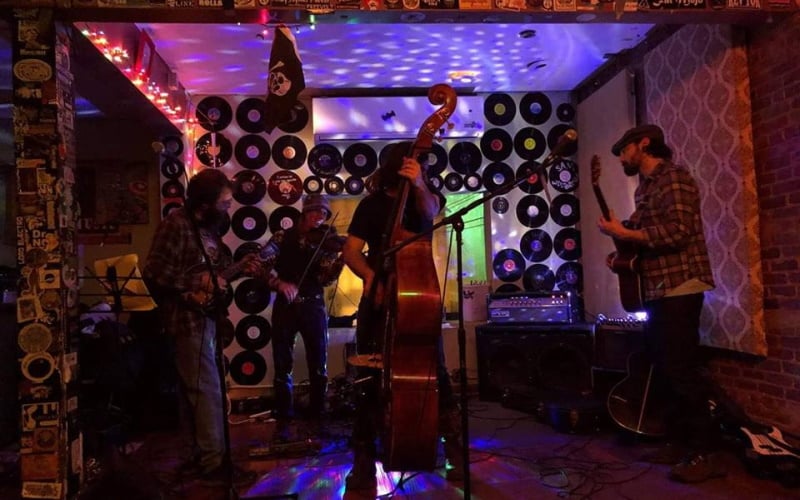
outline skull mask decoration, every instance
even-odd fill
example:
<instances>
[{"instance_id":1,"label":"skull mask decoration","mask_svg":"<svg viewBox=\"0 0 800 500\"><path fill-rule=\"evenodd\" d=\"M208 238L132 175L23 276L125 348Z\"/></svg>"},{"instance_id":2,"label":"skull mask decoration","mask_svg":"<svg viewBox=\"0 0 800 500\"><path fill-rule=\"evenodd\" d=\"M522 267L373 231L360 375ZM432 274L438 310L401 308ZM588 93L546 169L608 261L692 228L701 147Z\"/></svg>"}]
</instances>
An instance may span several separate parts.
<instances>
[{"instance_id":1,"label":"skull mask decoration","mask_svg":"<svg viewBox=\"0 0 800 500\"><path fill-rule=\"evenodd\" d=\"M272 95L283 96L291 89L292 83L283 72L277 70L284 64L281 62L271 69L269 77L269 88Z\"/></svg>"}]
</instances>

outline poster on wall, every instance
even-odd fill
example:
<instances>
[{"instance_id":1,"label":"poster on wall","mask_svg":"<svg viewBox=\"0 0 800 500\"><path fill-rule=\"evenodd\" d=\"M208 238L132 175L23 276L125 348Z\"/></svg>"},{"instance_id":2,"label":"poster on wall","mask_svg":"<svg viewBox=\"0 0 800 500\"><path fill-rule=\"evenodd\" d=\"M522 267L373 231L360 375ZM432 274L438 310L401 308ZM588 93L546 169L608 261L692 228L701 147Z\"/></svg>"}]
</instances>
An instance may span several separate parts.
<instances>
[{"instance_id":1,"label":"poster on wall","mask_svg":"<svg viewBox=\"0 0 800 500\"><path fill-rule=\"evenodd\" d=\"M88 162L78 166L78 176L81 180L78 186L78 198L81 210L82 230L88 230L96 226L103 226L111 223L118 225L145 224L149 223L148 210L148 192L147 165L143 162L133 162L127 163L116 160Z\"/></svg>"}]
</instances>

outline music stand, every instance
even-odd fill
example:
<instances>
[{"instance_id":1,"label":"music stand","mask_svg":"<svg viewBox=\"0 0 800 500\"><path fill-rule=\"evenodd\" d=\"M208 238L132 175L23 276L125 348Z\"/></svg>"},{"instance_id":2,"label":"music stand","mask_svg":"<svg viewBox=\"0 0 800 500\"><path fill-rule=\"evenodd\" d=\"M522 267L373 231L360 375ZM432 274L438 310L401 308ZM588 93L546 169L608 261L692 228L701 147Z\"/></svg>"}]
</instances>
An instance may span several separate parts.
<instances>
[{"instance_id":1,"label":"music stand","mask_svg":"<svg viewBox=\"0 0 800 500\"><path fill-rule=\"evenodd\" d=\"M135 253L125 255L96 260L94 264L95 272L89 275L98 282L107 291L109 295L97 294L111 299L112 308L115 313L149 311L157 307L145 284L138 266L138 257Z\"/></svg>"}]
</instances>

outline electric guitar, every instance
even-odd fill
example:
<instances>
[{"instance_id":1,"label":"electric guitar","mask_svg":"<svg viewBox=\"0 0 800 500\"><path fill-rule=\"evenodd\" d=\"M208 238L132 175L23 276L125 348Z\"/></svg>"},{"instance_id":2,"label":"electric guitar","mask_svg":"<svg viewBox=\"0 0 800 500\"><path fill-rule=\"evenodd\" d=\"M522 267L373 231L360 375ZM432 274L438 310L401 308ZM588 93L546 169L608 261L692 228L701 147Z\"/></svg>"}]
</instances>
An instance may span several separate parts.
<instances>
[{"instance_id":1,"label":"electric guitar","mask_svg":"<svg viewBox=\"0 0 800 500\"><path fill-rule=\"evenodd\" d=\"M786 487L800 487L800 450L786 442L780 430L772 426L764 426L752 424L742 425L738 429L746 439L743 461L748 471L757 477L775 479Z\"/></svg>"},{"instance_id":2,"label":"electric guitar","mask_svg":"<svg viewBox=\"0 0 800 500\"><path fill-rule=\"evenodd\" d=\"M607 262L611 270L618 275L620 300L624 310L628 312L636 312L644 310L641 278L639 273L638 250L635 244L612 237L616 251L611 253L608 257ZM592 186L594 193L603 216L606 220L610 220L610 212L599 184L599 180L601 172L600 158L595 154L591 160Z\"/></svg>"}]
</instances>

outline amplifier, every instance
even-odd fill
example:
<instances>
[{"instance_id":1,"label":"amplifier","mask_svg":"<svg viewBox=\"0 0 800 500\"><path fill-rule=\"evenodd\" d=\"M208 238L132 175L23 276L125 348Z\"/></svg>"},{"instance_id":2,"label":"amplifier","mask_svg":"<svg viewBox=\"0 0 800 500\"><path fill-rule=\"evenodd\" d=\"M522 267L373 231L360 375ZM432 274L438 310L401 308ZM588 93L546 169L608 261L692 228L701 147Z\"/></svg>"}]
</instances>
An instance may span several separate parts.
<instances>
[{"instance_id":1,"label":"amplifier","mask_svg":"<svg viewBox=\"0 0 800 500\"><path fill-rule=\"evenodd\" d=\"M554 292L548 293L526 292L515 292L511 293L495 293L487 296L488 322L493 323L509 324L562 323L572 323L574 319L572 313L573 309L572 298L570 292Z\"/></svg>"}]
</instances>

